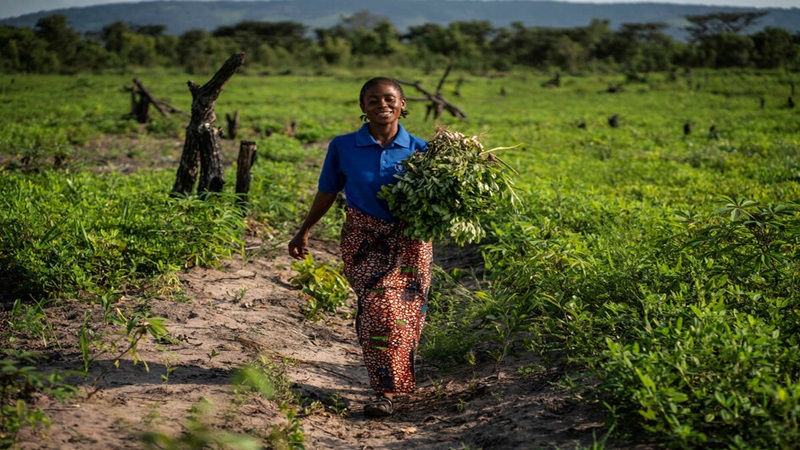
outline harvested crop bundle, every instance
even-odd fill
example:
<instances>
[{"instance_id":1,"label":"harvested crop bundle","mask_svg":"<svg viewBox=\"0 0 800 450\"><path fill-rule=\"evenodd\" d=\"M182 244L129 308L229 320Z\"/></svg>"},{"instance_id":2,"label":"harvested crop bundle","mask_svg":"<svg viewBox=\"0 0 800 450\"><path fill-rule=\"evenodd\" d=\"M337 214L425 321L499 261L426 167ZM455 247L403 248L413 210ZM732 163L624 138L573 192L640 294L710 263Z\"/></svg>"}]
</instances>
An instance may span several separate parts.
<instances>
[{"instance_id":1,"label":"harvested crop bundle","mask_svg":"<svg viewBox=\"0 0 800 450\"><path fill-rule=\"evenodd\" d=\"M466 137L461 133L439 128L427 148L426 152L416 153L404 161L405 170L396 183L382 188L379 197L385 199L394 215L409 224L405 234L423 240L441 239L449 234L460 246L472 242L479 242L486 234L480 219L497 210L507 201L515 202L516 198L509 172L514 170L492 153L506 147L484 150L478 136Z\"/></svg>"}]
</instances>

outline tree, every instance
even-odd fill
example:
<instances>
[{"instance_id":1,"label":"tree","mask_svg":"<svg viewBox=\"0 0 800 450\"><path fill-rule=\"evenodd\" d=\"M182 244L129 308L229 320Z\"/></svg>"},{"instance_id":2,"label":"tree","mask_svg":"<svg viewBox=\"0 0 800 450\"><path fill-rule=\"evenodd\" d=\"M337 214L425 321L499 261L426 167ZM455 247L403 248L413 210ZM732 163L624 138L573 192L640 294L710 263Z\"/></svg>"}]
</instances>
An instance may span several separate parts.
<instances>
[{"instance_id":1,"label":"tree","mask_svg":"<svg viewBox=\"0 0 800 450\"><path fill-rule=\"evenodd\" d=\"M66 16L62 15L51 15L38 20L35 27L36 35L43 40L46 44L48 51L56 55L59 62L59 66L56 70L79 69L79 62L76 57L81 37L80 33L70 28Z\"/></svg>"},{"instance_id":2,"label":"tree","mask_svg":"<svg viewBox=\"0 0 800 450\"><path fill-rule=\"evenodd\" d=\"M242 46L253 49L262 43L274 48L279 47L292 51L301 51L312 43L306 35L307 29L305 25L292 21L269 22L244 21L235 25L219 27L211 34L215 37L229 37Z\"/></svg>"},{"instance_id":3,"label":"tree","mask_svg":"<svg viewBox=\"0 0 800 450\"><path fill-rule=\"evenodd\" d=\"M662 31L668 26L663 23L623 23L618 32L608 35L599 48L598 55L602 58L609 58L633 71L642 72L665 70L670 67L676 43Z\"/></svg>"},{"instance_id":4,"label":"tree","mask_svg":"<svg viewBox=\"0 0 800 450\"><path fill-rule=\"evenodd\" d=\"M350 53L355 56L369 56L388 57L400 51L402 47L399 33L391 22L386 18L373 15L366 11L362 11L349 16L343 16L340 23L326 30L320 29L315 30L319 45L325 45L329 48L334 43L340 48L339 40L344 40L350 43Z\"/></svg>"},{"instance_id":5,"label":"tree","mask_svg":"<svg viewBox=\"0 0 800 450\"><path fill-rule=\"evenodd\" d=\"M723 33L706 38L700 48L700 50L705 56L706 63L711 67L716 68L747 67L751 65L751 55L755 48L754 42L750 37L729 33Z\"/></svg>"},{"instance_id":6,"label":"tree","mask_svg":"<svg viewBox=\"0 0 800 450\"><path fill-rule=\"evenodd\" d=\"M26 28L19 28L7 26L0 26L0 69L4 72L16 72L49 73L58 69L59 62L54 52L48 50L46 42L38 37L33 30Z\"/></svg>"},{"instance_id":7,"label":"tree","mask_svg":"<svg viewBox=\"0 0 800 450\"><path fill-rule=\"evenodd\" d=\"M686 28L691 37L691 41L696 43L701 42L712 36L722 34L737 34L746 29L755 23L755 21L767 14L766 12L755 12L729 13L721 12L702 15L689 15L684 18L691 23Z\"/></svg>"},{"instance_id":8,"label":"tree","mask_svg":"<svg viewBox=\"0 0 800 450\"><path fill-rule=\"evenodd\" d=\"M755 46L754 51L753 59L758 67L762 68L797 67L798 59L800 56L800 43L793 43L792 36L787 30L772 27L768 27L761 31L751 36Z\"/></svg>"},{"instance_id":9,"label":"tree","mask_svg":"<svg viewBox=\"0 0 800 450\"><path fill-rule=\"evenodd\" d=\"M207 72L213 70L215 62L218 58L223 58L223 51L221 42L214 39L207 31L200 29L188 30L180 36L176 45L175 50L177 54L178 62L190 73L194 73Z\"/></svg>"},{"instance_id":10,"label":"tree","mask_svg":"<svg viewBox=\"0 0 800 450\"><path fill-rule=\"evenodd\" d=\"M576 72L585 64L587 57L587 49L576 42L566 35L562 35L555 40L550 47L547 56L547 60L549 64L557 66L563 70L569 72Z\"/></svg>"}]
</instances>

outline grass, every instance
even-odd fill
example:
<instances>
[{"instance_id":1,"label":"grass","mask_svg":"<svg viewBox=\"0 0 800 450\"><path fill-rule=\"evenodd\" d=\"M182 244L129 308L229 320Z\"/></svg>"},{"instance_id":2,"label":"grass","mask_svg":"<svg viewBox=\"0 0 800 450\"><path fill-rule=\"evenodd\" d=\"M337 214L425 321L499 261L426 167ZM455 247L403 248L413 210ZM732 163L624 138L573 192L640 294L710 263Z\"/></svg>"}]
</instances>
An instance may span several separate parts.
<instances>
[{"instance_id":1,"label":"grass","mask_svg":"<svg viewBox=\"0 0 800 450\"><path fill-rule=\"evenodd\" d=\"M511 352L536 351L549 363L596 375L593 401L606 406L617 435L648 433L648 439L683 447L788 448L798 439L800 406L797 311L800 250L800 132L797 112L785 106L791 74L741 70L722 72L697 71L674 82L665 74L649 74L646 83L626 83L621 92L608 93L607 86L625 81L618 75L563 77L560 89L540 87L550 74L514 72L500 77L465 77L458 97L446 83L443 94L469 115L459 122L445 113L439 122L467 135L482 134L486 148L523 145L503 152L503 159L521 173L515 181L522 204L517 212L502 208L484 220L489 234L479 249L487 266L481 292L465 292L455 274L438 276L439 290L432 295L423 356L442 365L464 362L479 344L499 360ZM242 214L231 193L205 201L168 197L178 155L156 141L179 141L186 122L180 115L139 127L126 118L130 100L123 88L131 76L15 76L0 75L0 111L10 125L0 130L0 282L17 281L4 298L19 301L11 320L15 327L34 327L38 305L68 298L110 305L123 289L158 290L180 267L214 263L242 250L243 233L255 233L275 243L288 239L309 206L327 139L359 127L358 88L372 73L266 77L244 71L229 81L216 107L218 116L240 110L241 138L257 141L259 158L254 168L248 209ZM87 153L91 143L124 138L135 144L118 155L143 168L157 153L166 163L128 173L98 170ZM163 71L136 74L157 97L188 111L186 75ZM412 133L430 139L435 126L424 118L424 103L410 102L411 115L402 122ZM342 217L331 213L317 230L317 236L335 240ZM397 76L433 89L439 77L403 71ZM294 138L280 130L295 121ZM620 127L609 126L611 115L619 115ZM30 331L46 336L45 328ZM692 133L682 131L688 120Z\"/></svg>"}]
</instances>

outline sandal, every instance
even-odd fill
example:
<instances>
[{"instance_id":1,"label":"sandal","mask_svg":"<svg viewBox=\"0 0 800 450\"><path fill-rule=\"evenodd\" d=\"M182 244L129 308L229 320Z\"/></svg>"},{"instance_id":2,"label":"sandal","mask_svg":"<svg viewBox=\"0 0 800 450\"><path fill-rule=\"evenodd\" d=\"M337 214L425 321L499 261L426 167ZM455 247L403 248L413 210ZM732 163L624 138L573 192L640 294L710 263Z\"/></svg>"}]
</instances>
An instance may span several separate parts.
<instances>
[{"instance_id":1,"label":"sandal","mask_svg":"<svg viewBox=\"0 0 800 450\"><path fill-rule=\"evenodd\" d=\"M376 418L391 416L394 413L392 400L384 395L378 395L371 403L365 406L364 410L364 414L369 417Z\"/></svg>"}]
</instances>

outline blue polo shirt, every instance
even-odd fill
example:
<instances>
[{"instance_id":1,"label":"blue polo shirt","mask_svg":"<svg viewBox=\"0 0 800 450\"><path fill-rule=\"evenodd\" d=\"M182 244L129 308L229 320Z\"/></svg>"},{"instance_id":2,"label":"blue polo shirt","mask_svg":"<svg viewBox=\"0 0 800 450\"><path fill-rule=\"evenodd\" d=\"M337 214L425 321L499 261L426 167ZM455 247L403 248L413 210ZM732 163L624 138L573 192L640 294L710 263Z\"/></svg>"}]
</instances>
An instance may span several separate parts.
<instances>
[{"instance_id":1,"label":"blue polo shirt","mask_svg":"<svg viewBox=\"0 0 800 450\"><path fill-rule=\"evenodd\" d=\"M375 141L368 131L368 124L364 124L358 131L335 137L330 143L318 183L318 190L325 193L337 193L344 189L348 206L374 217L391 222L398 220L391 213L386 201L376 197L382 186L396 182L395 174L402 174L404 167L401 162L417 151L425 151L427 143L423 140L408 133L403 126L398 124L398 132L393 142L387 147L383 147Z\"/></svg>"}]
</instances>

